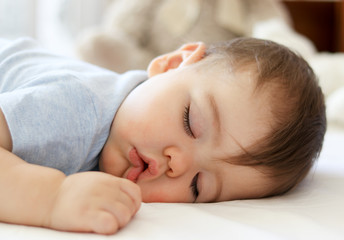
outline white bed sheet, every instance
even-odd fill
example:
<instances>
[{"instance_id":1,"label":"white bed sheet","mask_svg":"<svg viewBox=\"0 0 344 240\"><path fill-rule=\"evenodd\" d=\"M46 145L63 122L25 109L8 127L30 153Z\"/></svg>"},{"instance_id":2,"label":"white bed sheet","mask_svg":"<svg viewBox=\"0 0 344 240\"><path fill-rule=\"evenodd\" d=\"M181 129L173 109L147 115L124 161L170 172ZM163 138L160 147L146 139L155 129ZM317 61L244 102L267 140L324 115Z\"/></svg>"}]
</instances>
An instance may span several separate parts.
<instances>
[{"instance_id":1,"label":"white bed sheet","mask_svg":"<svg viewBox=\"0 0 344 240\"><path fill-rule=\"evenodd\" d=\"M81 239L85 240L102 239L119 239L123 240L136 239L263 239L344 239L344 131L335 130L329 130L326 135L324 147L317 165L303 183L293 190L285 195L266 199L254 200L246 200L206 204L161 204L155 203L143 204L140 210L131 223L115 235L107 236L91 234L67 233L46 229L0 223L0 239L53 240L57 239L72 240Z\"/></svg>"}]
</instances>

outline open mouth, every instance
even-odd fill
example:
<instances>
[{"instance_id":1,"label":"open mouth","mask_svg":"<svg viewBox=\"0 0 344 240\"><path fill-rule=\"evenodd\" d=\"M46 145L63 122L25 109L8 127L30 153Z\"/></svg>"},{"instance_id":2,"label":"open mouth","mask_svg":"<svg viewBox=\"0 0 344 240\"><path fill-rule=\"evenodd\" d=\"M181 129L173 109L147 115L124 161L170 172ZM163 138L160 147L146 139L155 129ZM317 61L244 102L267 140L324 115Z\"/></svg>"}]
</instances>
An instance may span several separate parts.
<instances>
[{"instance_id":1,"label":"open mouth","mask_svg":"<svg viewBox=\"0 0 344 240\"><path fill-rule=\"evenodd\" d=\"M140 155L136 149L137 148L134 148L130 150L129 155L129 160L132 164L132 166L129 170L127 175L127 179L132 180L130 181L136 182L141 174L144 173L145 176L150 175L155 175L157 172L156 166L156 162L154 160L146 158Z\"/></svg>"},{"instance_id":2,"label":"open mouth","mask_svg":"<svg viewBox=\"0 0 344 240\"><path fill-rule=\"evenodd\" d=\"M143 165L144 163L143 168L143 172L147 170L149 166L146 162L143 161Z\"/></svg>"}]
</instances>

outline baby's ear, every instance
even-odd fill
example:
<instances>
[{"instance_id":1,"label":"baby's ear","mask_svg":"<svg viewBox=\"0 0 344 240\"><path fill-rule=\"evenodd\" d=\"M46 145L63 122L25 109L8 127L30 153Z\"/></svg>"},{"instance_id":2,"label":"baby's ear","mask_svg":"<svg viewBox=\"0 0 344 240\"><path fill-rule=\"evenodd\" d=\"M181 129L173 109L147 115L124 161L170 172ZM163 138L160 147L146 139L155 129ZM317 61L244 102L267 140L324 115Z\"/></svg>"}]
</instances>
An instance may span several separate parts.
<instances>
[{"instance_id":1,"label":"baby's ear","mask_svg":"<svg viewBox=\"0 0 344 240\"><path fill-rule=\"evenodd\" d=\"M153 59L150 63L147 69L148 75L150 77L162 73L167 72L168 70L177 68L181 67L197 62L203 58L206 48L205 44L202 42L195 43L189 43L184 45L175 51L159 56Z\"/></svg>"}]
</instances>

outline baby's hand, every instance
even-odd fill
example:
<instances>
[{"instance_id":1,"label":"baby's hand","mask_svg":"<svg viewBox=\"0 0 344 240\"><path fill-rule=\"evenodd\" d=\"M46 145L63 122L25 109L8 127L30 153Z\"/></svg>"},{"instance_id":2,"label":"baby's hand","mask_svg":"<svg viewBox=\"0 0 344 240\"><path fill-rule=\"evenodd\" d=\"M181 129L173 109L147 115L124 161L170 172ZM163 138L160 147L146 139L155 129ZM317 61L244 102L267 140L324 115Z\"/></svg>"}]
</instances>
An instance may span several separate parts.
<instances>
[{"instance_id":1,"label":"baby's hand","mask_svg":"<svg viewBox=\"0 0 344 240\"><path fill-rule=\"evenodd\" d=\"M139 186L129 180L120 178L101 172L85 172L71 175L64 180L56 195L55 201L47 217L46 226L54 229L66 231L89 232L93 232L103 234L112 234L116 232L127 224L140 207L141 201L141 194Z\"/></svg>"}]
</instances>

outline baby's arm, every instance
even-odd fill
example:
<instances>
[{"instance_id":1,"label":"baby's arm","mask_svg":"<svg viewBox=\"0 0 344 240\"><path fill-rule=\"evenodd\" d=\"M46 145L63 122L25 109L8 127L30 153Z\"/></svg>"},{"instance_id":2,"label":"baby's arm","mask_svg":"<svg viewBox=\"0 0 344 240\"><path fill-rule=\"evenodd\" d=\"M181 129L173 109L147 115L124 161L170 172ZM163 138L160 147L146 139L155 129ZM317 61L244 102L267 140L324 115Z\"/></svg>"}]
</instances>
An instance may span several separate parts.
<instances>
[{"instance_id":1,"label":"baby's arm","mask_svg":"<svg viewBox=\"0 0 344 240\"><path fill-rule=\"evenodd\" d=\"M41 226L65 231L94 232L104 234L111 234L116 232L120 228L126 225L134 214L138 211L141 201L141 196L139 187L135 184L125 179L118 178L101 172L89 172L79 173L67 176L58 170L41 166L30 164L11 153L12 145L10 134L2 111L0 111L0 221L11 223L35 226Z\"/></svg>"}]
</instances>

